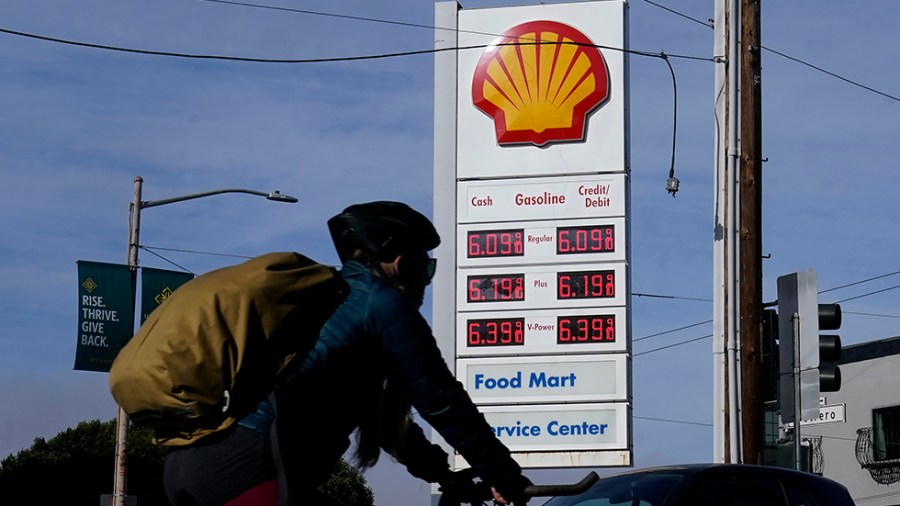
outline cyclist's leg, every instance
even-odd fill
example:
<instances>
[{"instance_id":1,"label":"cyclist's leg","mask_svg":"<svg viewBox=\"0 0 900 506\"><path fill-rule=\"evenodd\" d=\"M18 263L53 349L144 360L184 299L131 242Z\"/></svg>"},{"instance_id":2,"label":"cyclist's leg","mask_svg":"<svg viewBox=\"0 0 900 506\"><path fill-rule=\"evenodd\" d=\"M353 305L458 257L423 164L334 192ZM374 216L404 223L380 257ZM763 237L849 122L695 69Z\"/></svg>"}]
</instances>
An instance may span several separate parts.
<instances>
[{"instance_id":1,"label":"cyclist's leg","mask_svg":"<svg viewBox=\"0 0 900 506\"><path fill-rule=\"evenodd\" d=\"M227 502L224 506L274 506L279 504L279 486L278 479L271 479L260 483L233 499Z\"/></svg>"},{"instance_id":2,"label":"cyclist's leg","mask_svg":"<svg viewBox=\"0 0 900 506\"><path fill-rule=\"evenodd\" d=\"M267 436L249 428L239 426L222 436L212 436L215 440L203 440L189 447L174 449L166 458L164 476L166 492L174 506L192 506L221 505L262 482L276 477L271 461Z\"/></svg>"}]
</instances>

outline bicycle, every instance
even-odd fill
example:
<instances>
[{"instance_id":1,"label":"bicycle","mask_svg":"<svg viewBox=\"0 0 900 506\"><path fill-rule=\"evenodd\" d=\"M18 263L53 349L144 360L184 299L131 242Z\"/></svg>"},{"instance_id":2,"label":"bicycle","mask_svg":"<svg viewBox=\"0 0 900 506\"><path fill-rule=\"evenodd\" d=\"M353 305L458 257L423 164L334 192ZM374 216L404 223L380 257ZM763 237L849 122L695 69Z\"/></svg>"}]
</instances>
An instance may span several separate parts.
<instances>
[{"instance_id":1,"label":"bicycle","mask_svg":"<svg viewBox=\"0 0 900 506\"><path fill-rule=\"evenodd\" d=\"M439 489L442 494L437 506L460 506L467 504L474 506L485 506L487 501L493 501L493 494L490 486L483 482L474 481L475 475L473 470L469 468L454 473L454 481L442 484ZM600 479L596 472L592 471L577 483L569 484L543 485L531 485L525 488L524 495L528 498L566 495L574 495L584 492ZM512 506L526 506L521 501L512 504Z\"/></svg>"}]
</instances>

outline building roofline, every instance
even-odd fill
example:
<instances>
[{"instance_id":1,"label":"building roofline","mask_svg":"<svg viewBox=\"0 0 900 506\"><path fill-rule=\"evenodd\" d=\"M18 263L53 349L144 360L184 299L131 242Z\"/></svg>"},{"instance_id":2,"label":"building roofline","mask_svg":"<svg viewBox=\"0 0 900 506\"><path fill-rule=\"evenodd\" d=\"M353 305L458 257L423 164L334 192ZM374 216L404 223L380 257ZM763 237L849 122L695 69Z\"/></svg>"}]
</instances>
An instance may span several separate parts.
<instances>
[{"instance_id":1,"label":"building roofline","mask_svg":"<svg viewBox=\"0 0 900 506\"><path fill-rule=\"evenodd\" d=\"M843 347L838 364L844 364L858 362L888 356L900 354L900 336L888 338Z\"/></svg>"}]
</instances>

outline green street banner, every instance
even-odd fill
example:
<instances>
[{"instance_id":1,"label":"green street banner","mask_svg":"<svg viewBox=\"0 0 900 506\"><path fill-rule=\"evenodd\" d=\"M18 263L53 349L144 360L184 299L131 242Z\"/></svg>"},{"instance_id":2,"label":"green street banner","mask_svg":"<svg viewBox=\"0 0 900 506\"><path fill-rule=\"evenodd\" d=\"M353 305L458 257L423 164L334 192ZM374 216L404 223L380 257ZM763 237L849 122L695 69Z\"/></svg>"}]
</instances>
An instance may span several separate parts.
<instances>
[{"instance_id":1,"label":"green street banner","mask_svg":"<svg viewBox=\"0 0 900 506\"><path fill-rule=\"evenodd\" d=\"M175 271L151 268L142 268L141 286L141 325L149 317L150 313L171 295L178 287L194 278L193 274L180 271Z\"/></svg>"},{"instance_id":2,"label":"green street banner","mask_svg":"<svg viewBox=\"0 0 900 506\"><path fill-rule=\"evenodd\" d=\"M77 261L78 275L78 336L74 369L79 370L108 372L115 357L132 336L134 332L134 279L128 266L124 265L84 261Z\"/></svg>"}]
</instances>

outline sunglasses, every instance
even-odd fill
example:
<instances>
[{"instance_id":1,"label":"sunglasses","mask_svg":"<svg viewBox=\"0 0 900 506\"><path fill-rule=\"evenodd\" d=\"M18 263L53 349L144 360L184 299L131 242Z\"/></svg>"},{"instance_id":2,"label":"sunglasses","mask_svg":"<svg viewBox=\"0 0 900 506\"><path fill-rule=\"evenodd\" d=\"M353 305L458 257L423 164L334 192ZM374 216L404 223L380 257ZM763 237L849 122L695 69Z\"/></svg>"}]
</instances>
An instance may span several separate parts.
<instances>
[{"instance_id":1,"label":"sunglasses","mask_svg":"<svg viewBox=\"0 0 900 506\"><path fill-rule=\"evenodd\" d=\"M437 259L433 258L429 258L426 265L425 270L426 275L428 280L432 280L436 272Z\"/></svg>"}]
</instances>

